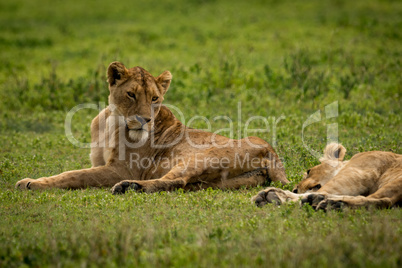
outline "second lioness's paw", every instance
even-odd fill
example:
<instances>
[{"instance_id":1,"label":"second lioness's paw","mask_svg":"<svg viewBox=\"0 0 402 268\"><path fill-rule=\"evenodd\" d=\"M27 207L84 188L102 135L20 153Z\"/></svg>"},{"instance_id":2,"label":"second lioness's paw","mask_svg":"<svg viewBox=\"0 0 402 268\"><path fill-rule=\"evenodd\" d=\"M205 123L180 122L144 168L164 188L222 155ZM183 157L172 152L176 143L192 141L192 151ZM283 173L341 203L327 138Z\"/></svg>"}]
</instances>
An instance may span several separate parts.
<instances>
[{"instance_id":1,"label":"second lioness's paw","mask_svg":"<svg viewBox=\"0 0 402 268\"><path fill-rule=\"evenodd\" d=\"M316 210L325 210L323 211L332 210L341 211L346 205L343 201L339 200L331 199L327 199L322 201L316 206Z\"/></svg>"},{"instance_id":2,"label":"second lioness's paw","mask_svg":"<svg viewBox=\"0 0 402 268\"><path fill-rule=\"evenodd\" d=\"M130 181L123 181L114 185L111 190L112 194L116 195L117 194L125 194L127 191L132 190L137 191L141 190L141 186L137 183Z\"/></svg>"},{"instance_id":3,"label":"second lioness's paw","mask_svg":"<svg viewBox=\"0 0 402 268\"><path fill-rule=\"evenodd\" d=\"M316 208L319 203L326 199L326 196L319 194L311 194L301 199L301 201L302 205L307 204L311 205L314 208Z\"/></svg>"},{"instance_id":4,"label":"second lioness's paw","mask_svg":"<svg viewBox=\"0 0 402 268\"><path fill-rule=\"evenodd\" d=\"M268 203L273 203L279 205L282 203L278 196L277 195L274 190L262 190L264 191L260 191L256 196L255 195L252 199L257 206L260 207L261 207L267 204Z\"/></svg>"}]
</instances>

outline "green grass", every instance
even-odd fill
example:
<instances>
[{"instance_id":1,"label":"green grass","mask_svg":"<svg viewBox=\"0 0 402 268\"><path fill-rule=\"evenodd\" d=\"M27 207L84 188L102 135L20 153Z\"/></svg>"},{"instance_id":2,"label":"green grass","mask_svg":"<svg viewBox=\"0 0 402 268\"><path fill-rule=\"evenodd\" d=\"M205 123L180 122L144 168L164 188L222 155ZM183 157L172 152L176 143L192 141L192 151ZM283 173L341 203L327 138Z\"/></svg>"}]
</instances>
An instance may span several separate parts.
<instances>
[{"instance_id":1,"label":"green grass","mask_svg":"<svg viewBox=\"0 0 402 268\"><path fill-rule=\"evenodd\" d=\"M249 199L264 187L234 191L209 190L187 193L176 191L171 193L111 195L108 189L90 189L79 191L54 190L34 192L14 191L15 182L25 177L38 178L70 170L90 167L89 150L74 147L63 132L66 113L78 103L106 103L108 93L105 74L108 64L116 59L131 67L139 64L156 76L166 70L173 72L173 82L164 102L180 108L185 124L194 116L200 115L210 119L212 131L230 127L226 120L212 120L217 116L229 116L233 121L234 137L243 136L243 126L252 115L268 118L269 126L266 132L249 134L259 136L274 144L286 167L287 176L292 182L286 189L298 182L306 169L319 162L303 145L302 126L309 116L320 109L322 121L304 129L304 142L313 150L322 151L327 141L327 124L338 124L339 141L348 149L347 158L358 152L370 150L391 150L401 154L402 34L402 3L398 1L201 1L44 1L13 0L0 2L0 267L93 266L141 266L208 267L212 266L333 267L400 267L402 263L401 209L373 210L346 210L342 212L314 213L310 207L300 208L293 204L256 208ZM89 125L97 110L85 109L73 116L73 133L80 142L90 142ZM340 107L336 118L325 118L325 107L336 101ZM251 123L251 128L265 128L261 119ZM200 119L190 125L199 128L208 127Z\"/></svg>"}]
</instances>

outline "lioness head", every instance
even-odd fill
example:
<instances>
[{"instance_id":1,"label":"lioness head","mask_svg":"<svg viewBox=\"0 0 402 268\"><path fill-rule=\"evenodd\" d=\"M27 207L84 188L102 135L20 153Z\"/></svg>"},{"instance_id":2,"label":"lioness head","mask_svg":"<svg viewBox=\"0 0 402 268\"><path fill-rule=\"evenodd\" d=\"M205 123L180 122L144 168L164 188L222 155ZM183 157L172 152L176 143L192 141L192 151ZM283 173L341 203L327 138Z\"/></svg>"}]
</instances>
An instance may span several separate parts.
<instances>
[{"instance_id":1,"label":"lioness head","mask_svg":"<svg viewBox=\"0 0 402 268\"><path fill-rule=\"evenodd\" d=\"M320 160L321 164L318 165L310 169L305 173L304 178L293 190L294 193L303 193L309 191L316 191L319 189L338 173L340 169L344 166L345 162L342 162L346 153L346 149L340 144L332 143L327 145L324 151L324 156Z\"/></svg>"},{"instance_id":2,"label":"lioness head","mask_svg":"<svg viewBox=\"0 0 402 268\"><path fill-rule=\"evenodd\" d=\"M123 116L126 127L129 131L129 137L135 142L146 140L154 124L154 119L159 112L163 97L167 91L170 85L172 77L171 73L167 70L155 78L147 71L140 67L135 67L128 70L121 62L112 62L109 66L107 72L110 93L109 98L109 107L113 115Z\"/></svg>"}]
</instances>

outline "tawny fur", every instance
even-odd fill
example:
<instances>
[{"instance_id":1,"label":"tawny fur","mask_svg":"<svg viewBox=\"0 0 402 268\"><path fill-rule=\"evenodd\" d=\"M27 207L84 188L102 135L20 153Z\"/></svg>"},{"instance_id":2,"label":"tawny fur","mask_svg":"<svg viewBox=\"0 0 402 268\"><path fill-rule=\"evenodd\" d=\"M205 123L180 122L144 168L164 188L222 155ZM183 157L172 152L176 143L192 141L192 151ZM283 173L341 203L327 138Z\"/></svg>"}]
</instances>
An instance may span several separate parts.
<instances>
[{"instance_id":1,"label":"tawny fur","mask_svg":"<svg viewBox=\"0 0 402 268\"><path fill-rule=\"evenodd\" d=\"M346 149L340 144L333 143L328 145L324 151L324 156L320 159L321 164L309 170L302 181L298 184L292 192L270 187L261 192L252 199L260 206L273 201L280 203L291 201L300 201L312 203L317 209L329 206L339 205L353 207L365 207L372 206L381 208L393 206L402 202L402 155L389 152L375 151L359 153L355 155L348 161L343 161L346 151Z\"/></svg>"},{"instance_id":2,"label":"tawny fur","mask_svg":"<svg viewBox=\"0 0 402 268\"><path fill-rule=\"evenodd\" d=\"M91 130L92 147L90 156L93 167L88 169L69 171L55 176L36 179L24 179L15 184L18 189L34 189L63 188L72 189L90 187L112 187L113 193L123 193L129 188L149 192L172 190L177 188L198 189L209 187L233 189L245 186L255 186L263 183L267 180L279 181L284 184L288 183L281 161L271 146L265 141L256 137L250 137L240 140L234 140L207 132L188 128L175 118L172 112L161 104L170 85L172 74L167 71L155 78L140 66L128 69L121 63L113 61L108 68L109 98L109 106L105 109L92 121ZM148 160L151 166L137 165L143 160ZM216 165L211 161L225 160L224 165Z\"/></svg>"}]
</instances>

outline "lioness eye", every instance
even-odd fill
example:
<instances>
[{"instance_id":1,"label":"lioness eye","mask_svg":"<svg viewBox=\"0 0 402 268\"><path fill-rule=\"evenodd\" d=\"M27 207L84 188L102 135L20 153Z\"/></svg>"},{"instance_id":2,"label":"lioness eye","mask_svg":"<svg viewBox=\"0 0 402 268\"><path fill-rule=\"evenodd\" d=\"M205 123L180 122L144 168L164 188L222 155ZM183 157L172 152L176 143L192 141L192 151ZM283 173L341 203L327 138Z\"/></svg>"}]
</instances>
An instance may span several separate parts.
<instances>
[{"instance_id":1,"label":"lioness eye","mask_svg":"<svg viewBox=\"0 0 402 268\"><path fill-rule=\"evenodd\" d=\"M310 189L314 190L318 190L322 187L320 186L322 185L318 184Z\"/></svg>"},{"instance_id":2,"label":"lioness eye","mask_svg":"<svg viewBox=\"0 0 402 268\"><path fill-rule=\"evenodd\" d=\"M159 99L158 98L157 96L153 97L152 100L153 102Z\"/></svg>"},{"instance_id":3,"label":"lioness eye","mask_svg":"<svg viewBox=\"0 0 402 268\"><path fill-rule=\"evenodd\" d=\"M135 99L136 99L135 94L132 92L127 92L127 95L132 98Z\"/></svg>"}]
</instances>

